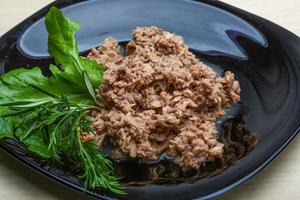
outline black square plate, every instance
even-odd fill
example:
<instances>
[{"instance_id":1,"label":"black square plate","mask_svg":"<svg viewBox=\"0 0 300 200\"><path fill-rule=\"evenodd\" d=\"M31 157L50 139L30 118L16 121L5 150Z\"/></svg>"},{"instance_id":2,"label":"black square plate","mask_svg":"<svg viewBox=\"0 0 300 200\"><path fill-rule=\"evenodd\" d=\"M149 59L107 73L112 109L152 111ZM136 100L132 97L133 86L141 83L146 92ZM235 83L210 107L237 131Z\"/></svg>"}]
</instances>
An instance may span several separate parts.
<instances>
[{"instance_id":1,"label":"black square plate","mask_svg":"<svg viewBox=\"0 0 300 200\"><path fill-rule=\"evenodd\" d=\"M127 187L128 194L120 199L165 199L209 199L221 194L235 187L253 176L269 163L298 133L300 121L300 101L299 97L300 85L300 41L298 37L275 24L259 17L218 1L206 0L195 1L189 0L149 0L145 1L137 0L92 0L88 1L76 0L61 0L55 2L36 13L5 34L0 39L0 59L1 73L15 68L27 66L46 66L52 61L47 52L47 35L44 25L44 16L52 5L62 8L65 15L73 20L80 22L82 27L76 36L82 53L93 47L97 46L108 36L113 36L122 41L128 41L131 36L131 31L137 26L155 25L183 36L186 42L193 50L212 62L224 68L232 70L237 76L242 88L241 98L246 121L249 129L259 133L259 141L255 149L248 155L239 161L233 166L216 176L200 180L192 184L180 184L171 186L157 185L151 185L140 187ZM108 199L112 198L93 191L87 191L73 178L64 172L50 168L42 162L32 158L23 146L11 140L2 141L1 148L26 165L57 181L77 190L99 198Z\"/></svg>"}]
</instances>

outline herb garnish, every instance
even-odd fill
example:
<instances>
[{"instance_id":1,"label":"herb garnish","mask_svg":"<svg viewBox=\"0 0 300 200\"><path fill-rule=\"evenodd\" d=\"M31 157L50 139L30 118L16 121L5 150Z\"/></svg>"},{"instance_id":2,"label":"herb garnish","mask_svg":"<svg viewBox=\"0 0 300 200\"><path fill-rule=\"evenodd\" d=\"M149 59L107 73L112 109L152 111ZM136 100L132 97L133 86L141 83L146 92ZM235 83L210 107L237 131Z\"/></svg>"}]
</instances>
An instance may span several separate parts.
<instances>
[{"instance_id":1,"label":"herb garnish","mask_svg":"<svg viewBox=\"0 0 300 200\"><path fill-rule=\"evenodd\" d=\"M49 34L48 45L48 51L55 59L57 66L50 64L51 77L45 77L39 68L14 70L1 76L0 81L0 138L15 138L26 144L31 152L60 164L66 165L71 163L82 167L83 171L80 177L87 189L94 189L98 188L119 195L124 193L124 189L119 182L119 179L113 175L113 170L112 163L99 150L94 142L90 141L82 141L82 134L94 135L91 124L91 120L87 113L88 110L96 107L98 103L96 98L94 89L100 85L104 70L102 66L93 61L80 57L74 35L79 28L79 24L71 21L63 16L60 10L54 7L52 7L46 17L46 26Z\"/></svg>"}]
</instances>

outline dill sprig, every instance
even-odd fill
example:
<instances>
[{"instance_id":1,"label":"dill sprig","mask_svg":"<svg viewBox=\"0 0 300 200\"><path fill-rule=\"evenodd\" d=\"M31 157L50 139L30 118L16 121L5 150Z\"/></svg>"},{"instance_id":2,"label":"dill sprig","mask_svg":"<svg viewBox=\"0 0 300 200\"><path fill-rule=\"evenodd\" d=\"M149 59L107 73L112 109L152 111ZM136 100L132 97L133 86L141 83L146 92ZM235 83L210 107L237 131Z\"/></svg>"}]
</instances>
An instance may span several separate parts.
<instances>
[{"instance_id":1,"label":"dill sprig","mask_svg":"<svg viewBox=\"0 0 300 200\"><path fill-rule=\"evenodd\" d=\"M113 175L113 167L111 161L101 153L94 142L90 141L82 141L81 137L83 133L86 134L94 134L93 130L91 127L91 121L86 111L90 108L68 102L67 98L63 97L58 98L53 96L53 100L33 102L13 101L6 105L1 106L8 106L12 111L1 117L8 117L17 116L23 118L30 118L32 125L25 131L22 139L24 140L29 137L37 131L42 133L42 138L48 146L49 153L54 162L62 164L72 163L77 164L79 163L84 172L80 175L80 179L84 182L85 189L95 189L100 188L107 192L111 192L118 195L124 194L124 189L120 183L118 178Z\"/></svg>"}]
</instances>

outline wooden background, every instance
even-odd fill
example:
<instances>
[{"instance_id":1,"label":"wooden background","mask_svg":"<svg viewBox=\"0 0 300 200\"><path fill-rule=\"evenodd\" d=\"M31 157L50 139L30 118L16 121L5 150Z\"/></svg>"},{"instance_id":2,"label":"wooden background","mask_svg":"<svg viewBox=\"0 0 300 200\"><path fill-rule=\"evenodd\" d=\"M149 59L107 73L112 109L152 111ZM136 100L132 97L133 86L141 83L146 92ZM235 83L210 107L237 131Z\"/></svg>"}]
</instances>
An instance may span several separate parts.
<instances>
[{"instance_id":1,"label":"wooden background","mask_svg":"<svg viewBox=\"0 0 300 200\"><path fill-rule=\"evenodd\" d=\"M255 199L259 200L300 199L300 137L297 137L276 159L259 174L244 184L220 197L217 199L230 200L250 200ZM55 183L23 166L0 150L0 199L7 200L89 200L93 199ZM226 2L266 18L277 23L300 36L300 0L223 0ZM25 18L41 8L51 2L51 0L0 0L0 36Z\"/></svg>"}]
</instances>

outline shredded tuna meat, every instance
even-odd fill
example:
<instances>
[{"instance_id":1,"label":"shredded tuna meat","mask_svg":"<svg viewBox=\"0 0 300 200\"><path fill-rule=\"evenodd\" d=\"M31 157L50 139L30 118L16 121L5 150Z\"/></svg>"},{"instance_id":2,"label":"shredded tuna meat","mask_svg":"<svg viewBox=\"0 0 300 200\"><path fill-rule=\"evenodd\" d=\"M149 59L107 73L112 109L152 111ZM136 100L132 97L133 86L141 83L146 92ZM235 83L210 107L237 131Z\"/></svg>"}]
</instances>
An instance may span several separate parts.
<instances>
[{"instance_id":1,"label":"shredded tuna meat","mask_svg":"<svg viewBox=\"0 0 300 200\"><path fill-rule=\"evenodd\" d=\"M133 32L133 39L126 45L126 56L122 56L116 39L108 37L98 49L94 49L89 53L88 58L93 59L104 65L106 69L101 87L97 91L98 97L104 104L103 111L95 114L95 120L93 125L97 133L96 141L101 145L106 138L113 143L116 158L120 159L128 156L142 160L149 161L158 159L161 154L165 153L174 159L175 163L185 168L198 168L204 163L222 157L224 145L217 140L215 123L217 119L225 114L224 108L229 107L240 100L240 85L235 79L233 73L226 71L223 77L218 76L211 68L200 62L184 43L182 37L173 34L156 27L138 27Z\"/></svg>"}]
</instances>

